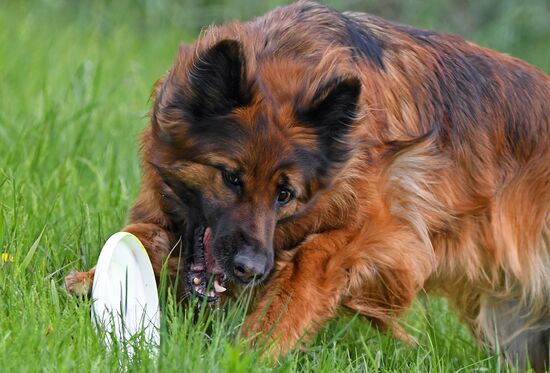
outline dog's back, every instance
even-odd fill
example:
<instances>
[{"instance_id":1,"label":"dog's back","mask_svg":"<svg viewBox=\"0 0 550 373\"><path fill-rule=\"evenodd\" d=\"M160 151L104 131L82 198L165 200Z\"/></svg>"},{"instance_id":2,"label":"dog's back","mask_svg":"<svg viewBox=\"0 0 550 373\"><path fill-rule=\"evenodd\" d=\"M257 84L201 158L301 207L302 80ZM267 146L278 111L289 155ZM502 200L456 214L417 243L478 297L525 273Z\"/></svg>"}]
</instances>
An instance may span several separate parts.
<instances>
[{"instance_id":1,"label":"dog's back","mask_svg":"<svg viewBox=\"0 0 550 373\"><path fill-rule=\"evenodd\" d=\"M325 74L358 74L363 84L359 125L352 136L363 140L365 161L353 169L371 175L373 168L386 168L388 183L383 187L393 190L392 197L384 196L393 215L412 226L420 238L419 243L428 251L433 250L433 271L426 275L426 287L436 289L447 295L478 336L493 346L499 345L510 359L524 366L527 360L540 371L548 358L548 338L550 327L550 133L550 78L524 62L481 47L457 37L403 26L361 13L342 13L308 2L299 3L276 10L246 25L245 30L252 35L247 45L254 67L266 75L283 76L276 69L286 70L288 66L274 61L298 61L307 66L307 71L287 75L290 81L301 81L289 96L303 95ZM276 91L288 82L268 82L268 89ZM397 151L372 151L371 148L389 149L400 144L408 144Z\"/></svg>"}]
</instances>

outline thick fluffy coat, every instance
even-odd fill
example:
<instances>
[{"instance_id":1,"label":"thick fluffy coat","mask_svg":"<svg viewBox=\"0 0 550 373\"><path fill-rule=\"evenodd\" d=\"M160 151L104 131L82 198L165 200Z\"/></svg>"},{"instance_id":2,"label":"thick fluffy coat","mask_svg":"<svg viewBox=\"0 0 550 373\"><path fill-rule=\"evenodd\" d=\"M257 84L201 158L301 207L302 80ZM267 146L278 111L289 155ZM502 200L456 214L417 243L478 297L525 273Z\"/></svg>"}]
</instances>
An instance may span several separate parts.
<instances>
[{"instance_id":1,"label":"thick fluffy coat","mask_svg":"<svg viewBox=\"0 0 550 373\"><path fill-rule=\"evenodd\" d=\"M181 267L180 255L190 250L196 225L211 226L212 254L224 273L237 283L232 262L245 245L262 258L255 273L265 281L264 294L244 326L248 335L273 329L277 352L282 353L304 336L310 336L343 306L359 312L379 327L407 337L396 321L422 289L444 294L479 339L494 348L496 341L511 360L523 366L528 362L541 371L547 362L550 319L550 78L526 63L452 36L403 26L362 13L341 13L314 3L298 2L246 23L234 23L207 29L194 45L182 47L173 67L156 85L150 126L144 131L142 149L145 180L127 229L142 238L157 271L169 256L173 274Z\"/></svg>"}]
</instances>

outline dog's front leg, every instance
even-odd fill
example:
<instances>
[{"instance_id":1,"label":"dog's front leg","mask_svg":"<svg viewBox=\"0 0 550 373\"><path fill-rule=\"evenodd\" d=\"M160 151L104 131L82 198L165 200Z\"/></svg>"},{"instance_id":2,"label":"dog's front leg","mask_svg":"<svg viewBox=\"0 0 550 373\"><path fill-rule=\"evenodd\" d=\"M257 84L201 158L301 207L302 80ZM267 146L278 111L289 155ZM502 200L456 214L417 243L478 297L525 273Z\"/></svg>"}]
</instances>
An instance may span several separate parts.
<instances>
[{"instance_id":1,"label":"dog's front leg","mask_svg":"<svg viewBox=\"0 0 550 373\"><path fill-rule=\"evenodd\" d=\"M179 257L179 249L176 245L180 244L174 234L155 224L143 223L135 223L125 227L122 231L131 233L137 237L141 242L146 250L152 265L154 273L158 283L162 269L164 264L167 263L168 274L171 280L175 281L181 265L180 261L184 259ZM95 267L86 272L71 272L65 279L65 285L68 292L73 295L89 296L91 291L95 273Z\"/></svg>"},{"instance_id":2,"label":"dog's front leg","mask_svg":"<svg viewBox=\"0 0 550 373\"><path fill-rule=\"evenodd\" d=\"M325 322L334 316L347 285L346 269L334 264L334 257L348 242L351 233L344 231L333 231L312 237L298 248L296 254L292 260L281 265L268 285L259 302L243 326L243 335L251 340L252 344L259 347L265 342L269 344L269 355L276 357L285 353L294 347L301 338L310 336Z\"/></svg>"}]
</instances>

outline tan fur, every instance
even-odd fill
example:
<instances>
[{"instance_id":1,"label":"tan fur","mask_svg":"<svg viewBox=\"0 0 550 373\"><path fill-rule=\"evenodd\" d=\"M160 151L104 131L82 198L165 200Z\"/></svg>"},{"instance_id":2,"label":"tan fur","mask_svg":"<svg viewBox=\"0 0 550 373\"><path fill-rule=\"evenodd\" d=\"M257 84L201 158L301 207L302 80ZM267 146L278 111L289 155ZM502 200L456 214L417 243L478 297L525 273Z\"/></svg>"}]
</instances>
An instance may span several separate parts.
<instances>
[{"instance_id":1,"label":"tan fur","mask_svg":"<svg viewBox=\"0 0 550 373\"><path fill-rule=\"evenodd\" d=\"M177 154L157 139L166 135L182 149L189 149L195 140L176 112L165 110L179 88L183 96L192 94L185 82L196 78L193 67L200 63L204 52L226 39L239 41L246 63L246 78L253 92L250 104L233 110L227 117L255 136L238 146L237 157L251 171L244 181L251 186L250 205L234 216L267 212L274 190L276 164L295 147L314 150L319 146L314 129L301 125L295 114L298 108L309 106L320 88L334 76L356 76L361 83L361 94L350 135L344 141L352 147L350 159L330 169L329 182L318 180L307 186L313 198L294 201L275 215L280 222L272 233L276 259L275 270L256 308L245 323L244 335L275 339L275 354L285 353L303 337L309 337L344 305L371 319L378 328L392 330L399 338L408 339L397 318L407 309L418 292L426 290L445 295L479 339L495 348L498 342L512 362L526 365L522 342L530 346L550 328L550 105L550 78L524 62L475 45L457 37L413 29L360 13L341 14L307 1L276 10L250 23L234 23L205 30L194 45L182 47L173 68L157 86L151 124L143 136L144 184L132 217L132 223L150 223L153 230L175 231L163 210L159 191L165 186L148 161L172 165ZM216 178L195 165L197 172L184 172L206 194L227 196ZM300 193L305 193L305 176L298 170L287 170ZM150 256L165 258L176 237L162 249L150 249ZM381 45L380 54L356 43L358 37L373 48ZM545 357L529 357L540 371ZM512 317L515 330L501 323ZM223 159L214 151L208 157ZM494 332L506 329L506 337Z\"/></svg>"}]
</instances>

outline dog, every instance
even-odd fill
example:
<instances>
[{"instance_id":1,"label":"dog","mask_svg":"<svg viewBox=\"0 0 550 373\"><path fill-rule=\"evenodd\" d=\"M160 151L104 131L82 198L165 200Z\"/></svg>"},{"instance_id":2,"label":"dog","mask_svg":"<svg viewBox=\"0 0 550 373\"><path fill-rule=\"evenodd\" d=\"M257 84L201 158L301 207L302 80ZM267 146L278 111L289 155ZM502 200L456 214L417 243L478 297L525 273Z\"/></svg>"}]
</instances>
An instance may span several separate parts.
<instances>
[{"instance_id":1,"label":"dog","mask_svg":"<svg viewBox=\"0 0 550 373\"><path fill-rule=\"evenodd\" d=\"M550 78L525 62L476 45L461 38L401 25L363 13L342 13L312 2L300 1L245 23L235 22L205 30L194 44L181 46L173 67L154 85L150 122L142 136L143 184L126 229L144 242L157 277L165 263L174 282L179 282L182 298L192 294L214 303L223 298L228 287L240 288L259 284L260 299L243 325L243 335L255 340L269 333L277 357L310 337L343 307L364 316L376 327L405 340L409 337L397 321L421 290L443 295L482 343L505 354L509 361L523 369L529 366L540 372L548 367L550 325ZM68 275L67 288L73 293L86 292L93 280L93 271Z\"/></svg>"}]
</instances>

